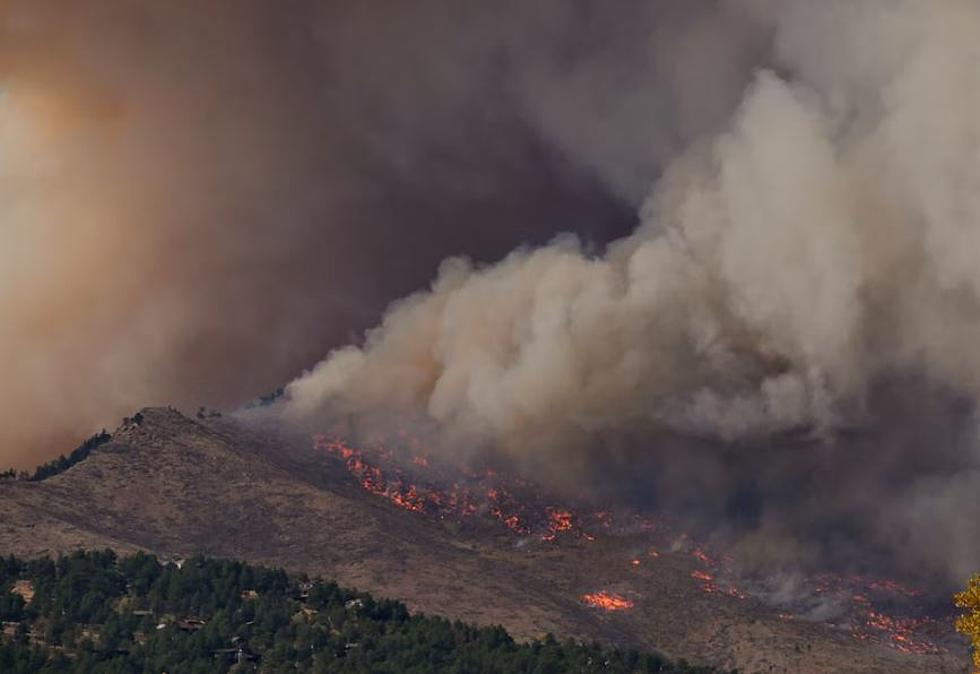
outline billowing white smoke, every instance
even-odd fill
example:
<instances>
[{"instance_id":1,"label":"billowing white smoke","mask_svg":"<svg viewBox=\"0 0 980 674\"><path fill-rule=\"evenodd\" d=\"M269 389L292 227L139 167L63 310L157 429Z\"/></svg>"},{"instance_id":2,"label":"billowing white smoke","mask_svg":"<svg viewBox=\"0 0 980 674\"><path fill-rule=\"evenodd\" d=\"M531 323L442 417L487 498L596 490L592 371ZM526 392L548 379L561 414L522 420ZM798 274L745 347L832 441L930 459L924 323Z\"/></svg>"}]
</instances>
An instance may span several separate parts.
<instances>
[{"instance_id":1,"label":"billowing white smoke","mask_svg":"<svg viewBox=\"0 0 980 674\"><path fill-rule=\"evenodd\" d=\"M673 160L642 205L637 230L596 256L569 236L540 249L516 251L497 264L479 268L462 259L446 260L431 288L396 303L361 345L335 351L287 388L284 413L294 418L322 418L400 411L421 412L454 441L477 440L520 455L598 440L606 433L666 429L729 441L759 441L784 431L803 428L827 439L846 426L873 425L870 400L883 380L930 381L975 401L980 392L980 73L980 5L970 0L791 2L758 5L776 26L771 69L759 71L725 133L695 142ZM864 460L833 454L842 487L822 486L784 517L763 515L762 525L780 533L838 515L877 528L876 541L920 552L957 576L980 564L980 544L962 538L963 524L976 521L980 458L971 443L938 449L902 440L889 447L864 448Z\"/></svg>"},{"instance_id":2,"label":"billowing white smoke","mask_svg":"<svg viewBox=\"0 0 980 674\"><path fill-rule=\"evenodd\" d=\"M69 450L77 441L144 404L233 406L281 383L351 333L372 324L388 302L425 282L440 258L462 250L480 259L496 259L521 240L544 241L562 227L605 241L628 226L628 200L638 200L666 160L691 138L724 124L766 43L766 28L739 8L714 2L674 3L627 0L612 6L563 0L381 1L296 0L287 11L267 0L240 0L217 10L199 0L89 0L1 0L0 5L0 423L0 467L26 468ZM705 83L696 90L681 85L692 77Z\"/></svg>"},{"instance_id":3,"label":"billowing white smoke","mask_svg":"<svg viewBox=\"0 0 980 674\"><path fill-rule=\"evenodd\" d=\"M779 4L776 62L789 77L762 70L748 90L727 134L694 145L673 163L643 205L638 230L594 258L569 237L537 250L519 250L495 266L476 268L459 258L445 262L431 290L396 303L362 346L338 350L287 389L294 413L326 409L344 413L418 405L445 427L520 445L627 425L662 424L733 439L804 426L828 430L851 416L870 383L884 369L919 368L974 391L979 382L980 353L973 346L980 323L980 71L977 67L980 9L974 2L876 2Z\"/></svg>"}]
</instances>

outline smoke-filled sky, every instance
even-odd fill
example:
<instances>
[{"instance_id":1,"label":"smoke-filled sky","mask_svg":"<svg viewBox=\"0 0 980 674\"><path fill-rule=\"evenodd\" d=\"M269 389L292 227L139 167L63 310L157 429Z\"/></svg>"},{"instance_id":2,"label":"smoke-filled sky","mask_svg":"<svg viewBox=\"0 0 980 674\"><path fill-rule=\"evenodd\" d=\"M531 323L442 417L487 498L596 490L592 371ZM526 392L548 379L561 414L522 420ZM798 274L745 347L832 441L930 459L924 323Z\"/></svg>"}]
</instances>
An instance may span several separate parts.
<instances>
[{"instance_id":1,"label":"smoke-filled sky","mask_svg":"<svg viewBox=\"0 0 980 674\"><path fill-rule=\"evenodd\" d=\"M0 464L28 465L66 450L79 438L146 404L233 406L277 387L376 322L389 301L427 284L442 258L455 253L493 261L522 243L542 244L559 231L575 232L598 244L629 232L635 221L635 207L668 157L703 130L720 126L748 78L748 63L760 49L751 18L732 8L679 8L673 3L625 2L613 12L597 3L453 2L264 2L3 0L0 4L0 360Z\"/></svg>"},{"instance_id":2,"label":"smoke-filled sky","mask_svg":"<svg viewBox=\"0 0 980 674\"><path fill-rule=\"evenodd\" d=\"M281 407L287 418L317 424L400 415L418 417L445 447L482 447L583 480L604 463L626 465L639 490L677 507L696 501L709 518L748 520L748 540L786 555L841 554L858 542L956 576L980 564L980 540L962 535L980 521L980 460L975 425L980 363L980 6L972 0L823 0L399 2L197 2L8 0L0 3L0 343L2 460L22 466L64 451L64 443L147 403L233 406L294 378Z\"/></svg>"}]
</instances>

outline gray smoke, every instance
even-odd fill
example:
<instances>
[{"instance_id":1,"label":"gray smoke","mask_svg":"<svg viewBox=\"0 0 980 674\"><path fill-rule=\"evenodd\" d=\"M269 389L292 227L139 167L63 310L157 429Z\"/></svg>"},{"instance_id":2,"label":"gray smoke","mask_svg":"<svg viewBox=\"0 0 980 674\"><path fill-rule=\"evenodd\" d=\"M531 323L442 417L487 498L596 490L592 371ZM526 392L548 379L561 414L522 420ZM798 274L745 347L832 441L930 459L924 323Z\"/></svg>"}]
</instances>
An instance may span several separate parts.
<instances>
[{"instance_id":1,"label":"gray smoke","mask_svg":"<svg viewBox=\"0 0 980 674\"><path fill-rule=\"evenodd\" d=\"M975 404L980 387L978 233L978 7L969 0L594 2L561 0L456 2L242 2L0 0L0 250L0 460L24 466L67 450L72 442L144 404L236 405L287 380L332 348L331 355L288 387L283 416L313 426L383 427L388 417L411 418L446 452L488 452L528 470L547 469L559 486L650 502L680 512L765 560L856 559L875 554L957 577L980 566L980 543L968 533L980 516ZM421 286L452 254L427 290L383 306Z\"/></svg>"},{"instance_id":2,"label":"gray smoke","mask_svg":"<svg viewBox=\"0 0 980 674\"><path fill-rule=\"evenodd\" d=\"M336 344L376 322L387 302L424 284L441 258L461 251L479 260L496 260L518 244L544 244L556 231L570 230L597 244L629 231L631 204L657 176L666 157L727 117L767 40L754 18L728 5L625 2L615 8L583 2L348 2L267 2L4 0L0 4L0 227L0 464L26 467L70 449L76 441L146 404L234 406L286 382Z\"/></svg>"},{"instance_id":3,"label":"gray smoke","mask_svg":"<svg viewBox=\"0 0 980 674\"><path fill-rule=\"evenodd\" d=\"M598 253L573 235L562 235L546 246L521 248L491 266L456 257L443 262L430 288L394 303L359 345L338 349L287 388L284 414L293 419L375 418L384 414L420 415L436 426L438 441L448 447L487 446L524 462L587 472L626 457L628 466L659 466L641 479L668 504L684 503L699 492L702 515L751 512L746 549L789 558L872 550L958 578L980 567L980 542L973 533L980 518L980 464L974 411L980 388L980 110L980 6L970 0L853 2L721 3L699 20L693 43L652 38L647 67L618 78L608 59L567 63L564 69L528 68L534 103L572 97L535 115L547 136L629 200L666 165L638 208L638 228ZM721 131L712 131L732 86L740 81L715 63L743 71L738 62L696 48L739 35L712 21L727 13L743 17L746 37L737 51L760 65ZM649 112L667 91L704 113L690 133ZM772 51L761 58L752 51L760 41Z\"/></svg>"}]
</instances>

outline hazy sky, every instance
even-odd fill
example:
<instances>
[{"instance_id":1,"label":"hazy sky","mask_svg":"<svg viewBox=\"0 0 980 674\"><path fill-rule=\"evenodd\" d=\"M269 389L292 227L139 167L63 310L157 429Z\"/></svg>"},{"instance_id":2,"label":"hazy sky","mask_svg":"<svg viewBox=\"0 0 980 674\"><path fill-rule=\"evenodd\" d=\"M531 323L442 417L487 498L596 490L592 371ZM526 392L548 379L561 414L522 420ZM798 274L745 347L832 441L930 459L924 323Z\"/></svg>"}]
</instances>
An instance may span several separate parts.
<instances>
[{"instance_id":1,"label":"hazy sky","mask_svg":"<svg viewBox=\"0 0 980 674\"><path fill-rule=\"evenodd\" d=\"M562 467L566 480L588 479L612 457L645 495L704 508L713 522L753 502L755 546L811 554L813 546L848 547L856 537L954 576L980 563L980 543L961 536L979 518L980 446L976 436L980 344L980 7L971 0L626 0L364 1L0 0L0 464L24 467L71 449L78 440L147 404L232 407L290 381L286 409L291 418L324 425L338 414L370 420L403 410L427 419L444 447L485 446L527 463ZM782 442L805 431L806 443Z\"/></svg>"},{"instance_id":2,"label":"hazy sky","mask_svg":"<svg viewBox=\"0 0 980 674\"><path fill-rule=\"evenodd\" d=\"M0 4L0 320L0 464L25 466L71 448L75 441L146 404L233 406L280 385L377 321L388 302L428 283L442 258L455 253L494 261L519 244L542 244L557 232L572 231L598 244L626 233L635 225L635 208L663 161L692 136L723 121L738 98L758 36L740 11L677 8L676 3L626 2L614 12L595 3L523 2L389 2L265 2L3 0ZM683 37L688 53L664 58ZM717 64L712 75L703 75L705 59ZM697 87L689 87L688 74L701 73Z\"/></svg>"},{"instance_id":3,"label":"hazy sky","mask_svg":"<svg viewBox=\"0 0 980 674\"><path fill-rule=\"evenodd\" d=\"M282 408L288 417L322 425L334 417L373 431L396 411L424 421L434 443L455 454L476 447L507 456L579 491L606 482L662 507L691 511L717 533L734 519L746 554L788 560L860 559L873 550L888 562L927 568L957 580L980 566L980 542L971 534L980 518L980 449L976 410L980 394L980 215L980 5L971 0L864 0L843 2L788 0L781 2L692 3L687 17L660 12L648 27L615 29L622 40L647 31L649 51L642 78L616 69L610 53L531 77L528 100L539 105L540 130L637 209L636 229L600 251L571 237L514 253L490 267L459 258L443 263L430 288L394 305L363 343L335 351L288 387Z\"/></svg>"}]
</instances>

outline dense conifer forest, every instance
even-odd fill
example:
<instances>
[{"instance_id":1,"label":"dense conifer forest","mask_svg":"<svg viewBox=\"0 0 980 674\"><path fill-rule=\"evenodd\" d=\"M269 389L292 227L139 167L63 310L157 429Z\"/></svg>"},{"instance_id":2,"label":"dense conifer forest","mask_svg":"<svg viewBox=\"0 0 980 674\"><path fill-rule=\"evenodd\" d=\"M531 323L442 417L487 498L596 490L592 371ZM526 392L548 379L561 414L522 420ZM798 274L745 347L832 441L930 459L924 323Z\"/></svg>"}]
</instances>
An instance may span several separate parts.
<instances>
[{"instance_id":1,"label":"dense conifer forest","mask_svg":"<svg viewBox=\"0 0 980 674\"><path fill-rule=\"evenodd\" d=\"M338 587L335 583L287 575L284 571L201 557L165 562L144 553L118 559L112 551L78 552L60 558L25 561L12 557L0 558L0 673L113 673L312 672L402 673L445 672L471 673L656 672L696 674L716 671L667 661L657 655L615 650L547 637L532 643L516 643L502 627L477 627L436 617L410 614L403 604Z\"/></svg>"}]
</instances>

